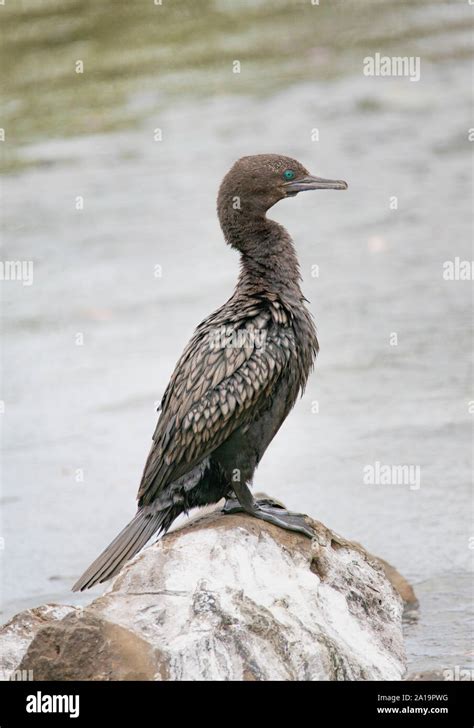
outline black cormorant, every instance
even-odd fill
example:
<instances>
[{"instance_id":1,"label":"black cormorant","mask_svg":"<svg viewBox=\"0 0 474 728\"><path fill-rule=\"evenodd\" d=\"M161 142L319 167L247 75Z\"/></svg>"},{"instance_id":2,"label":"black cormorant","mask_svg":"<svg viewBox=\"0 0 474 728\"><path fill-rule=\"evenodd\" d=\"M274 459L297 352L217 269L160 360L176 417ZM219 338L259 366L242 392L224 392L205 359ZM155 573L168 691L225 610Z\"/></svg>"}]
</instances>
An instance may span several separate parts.
<instances>
[{"instance_id":1,"label":"black cormorant","mask_svg":"<svg viewBox=\"0 0 474 728\"><path fill-rule=\"evenodd\" d=\"M79 579L72 589L82 590L109 579L157 533L166 532L178 515L195 507L213 504L225 497L224 513L242 512L311 537L312 533L302 514L291 513L269 501L255 501L249 488L258 463L304 388L318 351L316 331L299 284L301 277L292 239L282 226L266 217L267 210L280 200L306 190L347 188L346 182L313 177L299 162L285 156L265 154L244 157L237 161L222 181L218 196L218 217L227 243L240 252L241 270L235 291L228 301L199 325L177 364L161 402L160 413L138 492L137 514Z\"/></svg>"}]
</instances>

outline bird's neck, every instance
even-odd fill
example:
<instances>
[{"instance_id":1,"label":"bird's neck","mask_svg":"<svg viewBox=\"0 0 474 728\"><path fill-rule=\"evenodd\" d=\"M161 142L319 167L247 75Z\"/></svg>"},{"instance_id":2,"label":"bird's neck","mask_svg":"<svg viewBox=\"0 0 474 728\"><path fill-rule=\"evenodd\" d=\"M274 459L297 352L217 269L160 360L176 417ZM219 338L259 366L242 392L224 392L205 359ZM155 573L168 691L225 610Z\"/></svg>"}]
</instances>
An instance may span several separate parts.
<instances>
[{"instance_id":1,"label":"bird's neck","mask_svg":"<svg viewBox=\"0 0 474 728\"><path fill-rule=\"evenodd\" d=\"M238 282L238 290L249 294L262 293L274 293L292 305L301 302L303 298L299 283L301 278L297 256L291 237L283 226L263 216L248 220L243 224L223 226L224 234L228 243L240 251L241 261L241 271Z\"/></svg>"}]
</instances>

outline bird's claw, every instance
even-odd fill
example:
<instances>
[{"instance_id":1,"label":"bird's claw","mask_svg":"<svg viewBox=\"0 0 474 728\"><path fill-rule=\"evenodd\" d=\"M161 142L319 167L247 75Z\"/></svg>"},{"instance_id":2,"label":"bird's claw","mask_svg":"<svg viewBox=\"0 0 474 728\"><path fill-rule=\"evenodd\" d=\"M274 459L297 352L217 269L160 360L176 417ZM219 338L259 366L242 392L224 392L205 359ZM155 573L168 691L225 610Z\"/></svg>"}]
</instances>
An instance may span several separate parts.
<instances>
[{"instance_id":1,"label":"bird's claw","mask_svg":"<svg viewBox=\"0 0 474 728\"><path fill-rule=\"evenodd\" d=\"M288 511L270 498L254 502L254 507L251 511L243 508L237 499L227 499L223 508L222 512L227 515L238 513L247 512L248 514L284 529L303 534L309 538L314 538L314 532L306 522L304 514Z\"/></svg>"}]
</instances>

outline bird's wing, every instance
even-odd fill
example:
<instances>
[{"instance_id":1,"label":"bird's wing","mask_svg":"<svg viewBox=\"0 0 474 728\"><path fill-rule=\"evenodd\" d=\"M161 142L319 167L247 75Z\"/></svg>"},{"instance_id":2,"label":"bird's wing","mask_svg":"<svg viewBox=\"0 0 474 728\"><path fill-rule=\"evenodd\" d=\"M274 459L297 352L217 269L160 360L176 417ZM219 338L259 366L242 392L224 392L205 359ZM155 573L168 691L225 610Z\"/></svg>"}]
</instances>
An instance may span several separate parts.
<instances>
[{"instance_id":1,"label":"bird's wing","mask_svg":"<svg viewBox=\"0 0 474 728\"><path fill-rule=\"evenodd\" d=\"M252 413L265 406L273 388L292 355L296 351L294 334L291 327L273 325L271 312L259 309L237 315L231 323L217 312L211 319L200 325L180 358L163 397L160 417L157 424L150 453L147 459L137 497L140 505L152 502L167 484L182 476L227 439L236 428L252 419Z\"/></svg>"}]
</instances>

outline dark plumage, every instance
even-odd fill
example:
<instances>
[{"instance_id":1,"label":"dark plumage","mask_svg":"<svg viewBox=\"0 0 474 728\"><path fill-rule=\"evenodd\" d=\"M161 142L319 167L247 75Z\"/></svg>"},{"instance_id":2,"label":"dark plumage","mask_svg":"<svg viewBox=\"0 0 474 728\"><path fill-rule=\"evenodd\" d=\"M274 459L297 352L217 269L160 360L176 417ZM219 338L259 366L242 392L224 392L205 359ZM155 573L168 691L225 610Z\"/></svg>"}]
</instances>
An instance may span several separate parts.
<instances>
[{"instance_id":1,"label":"dark plumage","mask_svg":"<svg viewBox=\"0 0 474 728\"><path fill-rule=\"evenodd\" d=\"M298 262L291 238L283 227L266 217L267 210L280 200L307 189L346 189L346 182L313 178L303 166L291 158L275 155L259 155L241 158L225 176L218 194L218 215L226 241L241 253L241 271L235 291L228 301L199 325L177 364L161 402L160 414L138 492L138 511L133 519L74 585L73 590L85 589L106 580L118 572L123 564L140 550L154 533L165 532L178 515L192 508L227 500L224 512L244 511L286 528L312 535L302 515L289 513L271 502L255 502L248 488L260 459L304 388L318 350L315 328L299 285L300 277Z\"/></svg>"}]
</instances>

